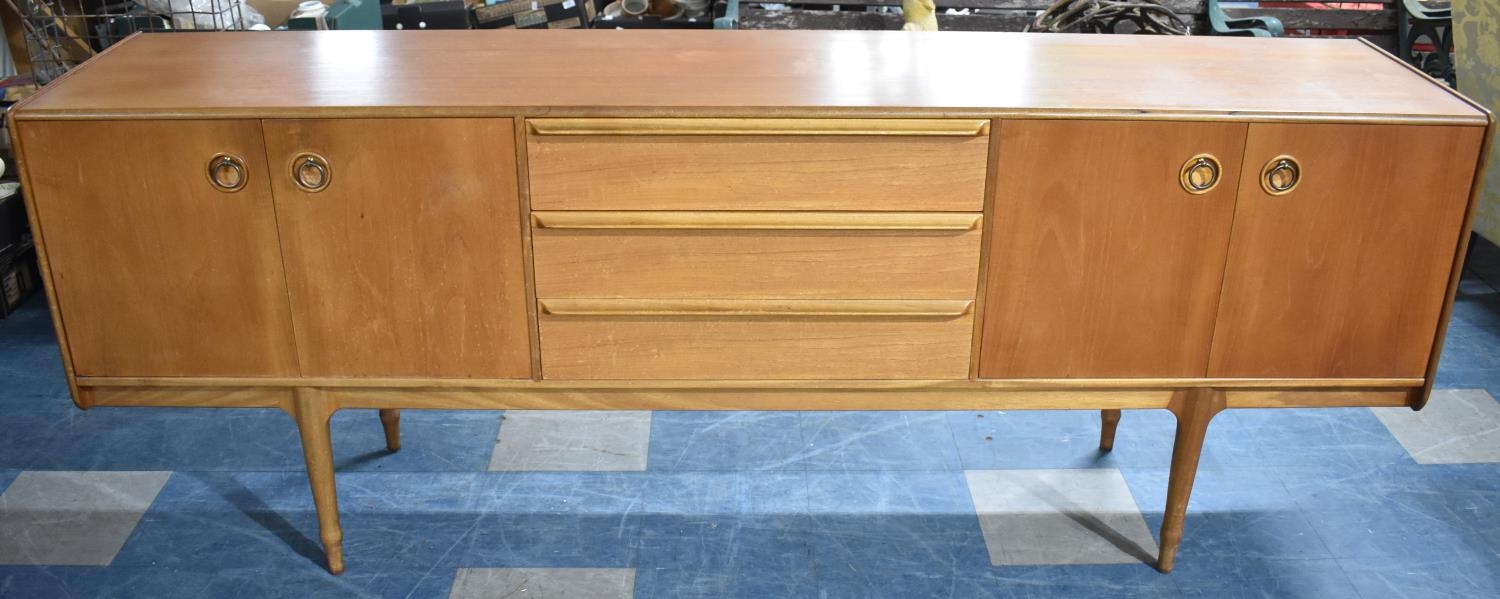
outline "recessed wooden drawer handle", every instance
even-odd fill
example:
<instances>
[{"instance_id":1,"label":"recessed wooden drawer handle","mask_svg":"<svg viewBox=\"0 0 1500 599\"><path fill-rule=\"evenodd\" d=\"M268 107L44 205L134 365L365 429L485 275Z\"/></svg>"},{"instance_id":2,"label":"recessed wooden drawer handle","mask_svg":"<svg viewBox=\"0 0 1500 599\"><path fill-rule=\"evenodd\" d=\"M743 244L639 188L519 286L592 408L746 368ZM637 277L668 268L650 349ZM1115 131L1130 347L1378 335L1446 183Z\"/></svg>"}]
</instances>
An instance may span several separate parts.
<instances>
[{"instance_id":1,"label":"recessed wooden drawer handle","mask_svg":"<svg viewBox=\"0 0 1500 599\"><path fill-rule=\"evenodd\" d=\"M212 186L222 192L230 193L238 191L248 183L247 171L242 159L237 156L226 153L219 153L210 158L207 168L207 176Z\"/></svg>"},{"instance_id":2,"label":"recessed wooden drawer handle","mask_svg":"<svg viewBox=\"0 0 1500 599\"><path fill-rule=\"evenodd\" d=\"M291 175L294 182L301 190L311 193L319 192L327 188L331 180L331 168L326 158L314 153L301 153L292 160Z\"/></svg>"},{"instance_id":3,"label":"recessed wooden drawer handle","mask_svg":"<svg viewBox=\"0 0 1500 599\"><path fill-rule=\"evenodd\" d=\"M1261 184L1265 192L1274 196L1284 195L1294 190L1300 182L1301 176L1300 165L1296 159L1290 156L1283 155L1272 159L1267 163L1262 172Z\"/></svg>"},{"instance_id":4,"label":"recessed wooden drawer handle","mask_svg":"<svg viewBox=\"0 0 1500 599\"><path fill-rule=\"evenodd\" d=\"M543 314L559 316L666 316L789 317L937 318L963 316L969 312L973 302L969 300L690 300L668 299L548 299L537 301Z\"/></svg>"},{"instance_id":5,"label":"recessed wooden drawer handle","mask_svg":"<svg viewBox=\"0 0 1500 599\"><path fill-rule=\"evenodd\" d=\"M1219 161L1214 156L1207 154L1200 154L1191 158L1185 163L1180 171L1180 183L1183 189L1189 193L1195 195L1205 194L1215 188L1220 180L1221 170Z\"/></svg>"},{"instance_id":6,"label":"recessed wooden drawer handle","mask_svg":"<svg viewBox=\"0 0 1500 599\"><path fill-rule=\"evenodd\" d=\"M547 136L564 135L620 135L643 136L672 135L798 135L915 136L944 136L971 137L987 135L990 121L982 119L800 119L754 118L543 118L527 120L531 134Z\"/></svg>"},{"instance_id":7,"label":"recessed wooden drawer handle","mask_svg":"<svg viewBox=\"0 0 1500 599\"><path fill-rule=\"evenodd\" d=\"M533 211L531 217L533 226L542 229L648 229L745 230L860 230L883 231L967 231L977 229L983 216L973 213L783 212L651 211Z\"/></svg>"}]
</instances>

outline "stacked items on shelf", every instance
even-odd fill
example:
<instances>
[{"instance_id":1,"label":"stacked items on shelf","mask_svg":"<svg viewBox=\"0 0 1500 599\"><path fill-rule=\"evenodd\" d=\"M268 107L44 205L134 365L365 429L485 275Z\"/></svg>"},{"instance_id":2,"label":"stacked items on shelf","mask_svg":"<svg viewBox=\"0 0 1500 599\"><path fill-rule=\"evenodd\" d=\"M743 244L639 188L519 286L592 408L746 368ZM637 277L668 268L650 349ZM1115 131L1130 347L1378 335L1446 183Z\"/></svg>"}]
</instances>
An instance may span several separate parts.
<instances>
[{"instance_id":1,"label":"stacked items on shelf","mask_svg":"<svg viewBox=\"0 0 1500 599\"><path fill-rule=\"evenodd\" d=\"M38 290L40 286L40 279L32 237L30 233L18 181L10 180L0 181L0 319L6 318L17 309L22 302Z\"/></svg>"},{"instance_id":2,"label":"stacked items on shelf","mask_svg":"<svg viewBox=\"0 0 1500 599\"><path fill-rule=\"evenodd\" d=\"M471 8L476 28L485 29L567 29L588 27L597 14L595 5L589 0L484 0Z\"/></svg>"},{"instance_id":3,"label":"stacked items on shelf","mask_svg":"<svg viewBox=\"0 0 1500 599\"><path fill-rule=\"evenodd\" d=\"M594 26L598 28L679 28L688 29L713 27L714 3L710 0L598 0L599 4L599 17Z\"/></svg>"}]
</instances>

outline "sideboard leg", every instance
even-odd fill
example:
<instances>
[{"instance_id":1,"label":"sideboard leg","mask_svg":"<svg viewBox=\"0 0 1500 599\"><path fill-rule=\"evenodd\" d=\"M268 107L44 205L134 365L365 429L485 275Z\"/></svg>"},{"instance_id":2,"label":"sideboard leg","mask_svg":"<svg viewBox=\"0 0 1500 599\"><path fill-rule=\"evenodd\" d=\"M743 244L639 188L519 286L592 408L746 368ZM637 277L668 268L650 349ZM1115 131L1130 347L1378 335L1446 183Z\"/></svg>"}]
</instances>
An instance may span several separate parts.
<instances>
[{"instance_id":1,"label":"sideboard leg","mask_svg":"<svg viewBox=\"0 0 1500 599\"><path fill-rule=\"evenodd\" d=\"M384 430L386 441L388 451L393 453L399 451L401 447L400 430L400 413L398 409L379 409L379 416Z\"/></svg>"},{"instance_id":2,"label":"sideboard leg","mask_svg":"<svg viewBox=\"0 0 1500 599\"><path fill-rule=\"evenodd\" d=\"M1167 408L1176 416L1177 424L1168 485L1165 511L1161 531L1161 543L1157 568L1162 572L1170 572L1173 568L1175 557L1183 532L1183 525L1207 429L1212 418L1225 407L1225 396L1223 390L1205 389L1193 389L1175 392Z\"/></svg>"},{"instance_id":3,"label":"sideboard leg","mask_svg":"<svg viewBox=\"0 0 1500 599\"><path fill-rule=\"evenodd\" d=\"M291 411L298 427L305 456L306 467L320 528L320 535L325 551L329 571L335 575L341 574L344 568L342 552L342 533L338 513L329 420L336 407L321 390L309 388L297 388L294 392Z\"/></svg>"},{"instance_id":4,"label":"sideboard leg","mask_svg":"<svg viewBox=\"0 0 1500 599\"><path fill-rule=\"evenodd\" d=\"M1108 452L1112 450L1116 434L1117 427L1121 417L1121 410L1115 409L1106 409L1101 411L1101 429L1099 445L1100 452Z\"/></svg>"}]
</instances>

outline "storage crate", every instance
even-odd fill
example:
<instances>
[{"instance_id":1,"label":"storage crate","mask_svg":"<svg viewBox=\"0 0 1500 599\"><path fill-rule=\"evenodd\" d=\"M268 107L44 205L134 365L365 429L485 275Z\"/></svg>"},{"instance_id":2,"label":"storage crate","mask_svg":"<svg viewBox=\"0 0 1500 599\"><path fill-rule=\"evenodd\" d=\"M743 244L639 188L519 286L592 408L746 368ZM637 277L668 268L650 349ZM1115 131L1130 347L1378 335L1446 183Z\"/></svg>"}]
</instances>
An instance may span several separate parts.
<instances>
[{"instance_id":1,"label":"storage crate","mask_svg":"<svg viewBox=\"0 0 1500 599\"><path fill-rule=\"evenodd\" d=\"M29 235L23 242L0 249L0 320L7 318L26 300L40 288L40 277L36 254Z\"/></svg>"}]
</instances>

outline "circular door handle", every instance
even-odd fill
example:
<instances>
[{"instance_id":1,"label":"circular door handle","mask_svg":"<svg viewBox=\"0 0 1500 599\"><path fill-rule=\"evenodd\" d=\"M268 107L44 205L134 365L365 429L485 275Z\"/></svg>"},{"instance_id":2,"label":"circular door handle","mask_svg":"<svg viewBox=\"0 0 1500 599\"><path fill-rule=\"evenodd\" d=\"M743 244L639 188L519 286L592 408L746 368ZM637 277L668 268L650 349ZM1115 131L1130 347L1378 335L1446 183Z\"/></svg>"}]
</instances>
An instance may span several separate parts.
<instances>
[{"instance_id":1,"label":"circular door handle","mask_svg":"<svg viewBox=\"0 0 1500 599\"><path fill-rule=\"evenodd\" d=\"M1199 195L1204 194L1216 187L1221 177L1221 169L1219 161L1213 156L1208 154L1200 154L1189 159L1185 162L1180 171L1179 181L1183 189L1190 194Z\"/></svg>"},{"instance_id":2,"label":"circular door handle","mask_svg":"<svg viewBox=\"0 0 1500 599\"><path fill-rule=\"evenodd\" d=\"M207 177L212 186L221 192L232 193L244 188L248 181L247 170L242 159L237 156L226 153L214 154L209 161L207 167Z\"/></svg>"},{"instance_id":3,"label":"circular door handle","mask_svg":"<svg viewBox=\"0 0 1500 599\"><path fill-rule=\"evenodd\" d=\"M1290 156L1283 155L1272 159L1263 168L1261 176L1261 186L1266 193L1275 196L1284 195L1294 190L1300 182L1301 176L1300 165L1296 159Z\"/></svg>"},{"instance_id":4,"label":"circular door handle","mask_svg":"<svg viewBox=\"0 0 1500 599\"><path fill-rule=\"evenodd\" d=\"M293 182L305 192L314 193L325 190L331 181L331 170L327 160L318 154L310 153L303 153L296 156L292 161L291 174Z\"/></svg>"}]
</instances>

